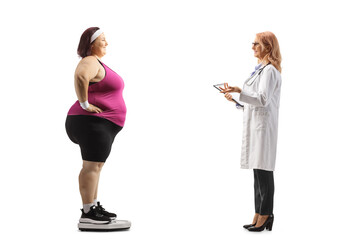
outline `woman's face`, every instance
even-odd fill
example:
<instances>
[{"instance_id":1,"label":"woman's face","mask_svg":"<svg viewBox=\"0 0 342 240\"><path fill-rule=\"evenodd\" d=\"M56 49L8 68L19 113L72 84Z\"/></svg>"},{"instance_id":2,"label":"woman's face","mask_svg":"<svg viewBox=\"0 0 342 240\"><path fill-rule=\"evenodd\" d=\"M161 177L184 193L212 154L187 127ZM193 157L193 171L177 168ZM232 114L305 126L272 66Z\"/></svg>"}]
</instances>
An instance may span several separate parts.
<instances>
[{"instance_id":1,"label":"woman's face","mask_svg":"<svg viewBox=\"0 0 342 240\"><path fill-rule=\"evenodd\" d=\"M104 56L106 53L106 47L108 44L105 38L104 33L103 33L99 35L93 43L91 49L92 47L92 54L94 54L100 57Z\"/></svg>"},{"instance_id":2,"label":"woman's face","mask_svg":"<svg viewBox=\"0 0 342 240\"><path fill-rule=\"evenodd\" d=\"M254 56L259 59L262 60L265 55L266 55L265 51L262 51L262 48L260 44L258 39L256 38L255 38L252 48L254 51Z\"/></svg>"}]
</instances>

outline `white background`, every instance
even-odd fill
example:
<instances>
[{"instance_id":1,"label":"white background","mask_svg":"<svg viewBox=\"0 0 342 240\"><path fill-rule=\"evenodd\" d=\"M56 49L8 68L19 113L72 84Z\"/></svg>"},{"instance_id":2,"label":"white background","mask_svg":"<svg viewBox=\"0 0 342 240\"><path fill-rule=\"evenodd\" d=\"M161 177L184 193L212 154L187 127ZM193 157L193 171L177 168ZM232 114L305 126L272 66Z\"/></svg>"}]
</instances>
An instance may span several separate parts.
<instances>
[{"instance_id":1,"label":"white background","mask_svg":"<svg viewBox=\"0 0 342 240\"><path fill-rule=\"evenodd\" d=\"M0 237L5 239L123 239L279 239L340 236L341 206L341 115L341 24L342 18L336 1L178 1L24 1L0 2L1 86L1 160ZM108 42L107 55L101 60L125 80L124 98L128 109L125 126L115 140L112 151L102 171L98 198L107 210L116 212L120 218L132 221L131 231L104 233L78 232L77 223L81 213L81 200L78 190L78 176L82 162L79 147L68 139L64 125L67 112L76 99L73 82L74 71L79 61L76 51L81 34L90 26L103 28ZM283 59L282 86L277 161L275 175L275 220L272 232L250 233L241 226L251 222L254 214L253 171L239 169L242 128L242 112L213 88L213 84L225 82L241 87L256 64L251 47L255 34L263 31L273 31L278 38Z\"/></svg>"}]
</instances>

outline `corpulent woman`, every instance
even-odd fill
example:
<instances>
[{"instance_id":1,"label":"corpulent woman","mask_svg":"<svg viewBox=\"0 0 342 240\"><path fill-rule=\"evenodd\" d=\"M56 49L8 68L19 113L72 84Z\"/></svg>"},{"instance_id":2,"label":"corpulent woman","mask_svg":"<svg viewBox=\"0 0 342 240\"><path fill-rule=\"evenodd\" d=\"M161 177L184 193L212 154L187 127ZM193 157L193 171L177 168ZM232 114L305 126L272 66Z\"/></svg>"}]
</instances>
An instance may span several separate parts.
<instances>
[{"instance_id":1,"label":"corpulent woman","mask_svg":"<svg viewBox=\"0 0 342 240\"><path fill-rule=\"evenodd\" d=\"M278 129L278 117L281 87L281 56L278 42L276 36L270 32L257 33L253 44L254 56L258 58L258 64L250 77L246 80L242 90L238 87L232 87L225 83L225 87L222 91L228 100L233 102L231 93L234 92L240 93L239 100L244 103L243 124L243 137L241 159L241 168L246 169L253 169L254 173L255 214L252 224L243 226L250 231L263 231L265 228L271 231L274 219L273 210L274 184L273 172L275 167Z\"/></svg>"},{"instance_id":2,"label":"corpulent woman","mask_svg":"<svg viewBox=\"0 0 342 240\"><path fill-rule=\"evenodd\" d=\"M107 42L104 33L97 27L91 27L84 31L80 39L77 54L82 58L77 67L75 73L75 88L78 99L71 107L67 115L65 125L67 133L71 141L79 145L83 161L83 166L79 175L79 188L83 204L82 214L80 219L80 223L93 223L98 224L111 222L111 220L116 218L116 214L105 211L97 200L97 196L100 173L103 166L110 153L113 141L118 132L123 128L125 122L126 112L126 108L122 93L125 84L119 75L104 64L101 59L106 53Z\"/></svg>"}]
</instances>

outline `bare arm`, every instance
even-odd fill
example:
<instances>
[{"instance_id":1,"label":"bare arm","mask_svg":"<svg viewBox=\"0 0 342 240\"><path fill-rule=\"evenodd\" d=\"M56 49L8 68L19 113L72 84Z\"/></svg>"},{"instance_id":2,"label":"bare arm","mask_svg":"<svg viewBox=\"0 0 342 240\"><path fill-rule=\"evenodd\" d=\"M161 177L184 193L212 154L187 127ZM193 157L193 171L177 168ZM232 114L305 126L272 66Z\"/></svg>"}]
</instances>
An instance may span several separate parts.
<instances>
[{"instance_id":1,"label":"bare arm","mask_svg":"<svg viewBox=\"0 0 342 240\"><path fill-rule=\"evenodd\" d=\"M89 83L91 79L95 78L99 70L99 67L97 63L97 59L96 58L92 56L88 56L88 57L83 58L78 65L75 71L74 79L74 83L75 89L79 102L84 102L88 100L88 89ZM87 111L94 112L102 112L102 110L93 105L90 104L89 109L88 107Z\"/></svg>"},{"instance_id":2,"label":"bare arm","mask_svg":"<svg viewBox=\"0 0 342 240\"><path fill-rule=\"evenodd\" d=\"M79 102L84 102L89 99L88 98L88 89L89 83L91 79L95 78L99 70L98 66L96 62L97 61L95 57L90 56L82 59L78 65L75 71L74 80L75 89Z\"/></svg>"}]
</instances>

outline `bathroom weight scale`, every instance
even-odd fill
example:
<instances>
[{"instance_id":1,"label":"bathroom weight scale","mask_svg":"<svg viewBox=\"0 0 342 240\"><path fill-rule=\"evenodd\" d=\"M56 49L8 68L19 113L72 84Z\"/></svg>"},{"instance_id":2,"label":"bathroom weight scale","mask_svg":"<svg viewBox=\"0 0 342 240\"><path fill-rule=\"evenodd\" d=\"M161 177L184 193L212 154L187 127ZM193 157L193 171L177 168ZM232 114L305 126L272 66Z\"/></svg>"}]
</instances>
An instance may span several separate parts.
<instances>
[{"instance_id":1,"label":"bathroom weight scale","mask_svg":"<svg viewBox=\"0 0 342 240\"><path fill-rule=\"evenodd\" d=\"M115 231L126 230L130 228L131 226L131 222L126 220L112 220L110 223L104 224L83 223L78 223L78 227L80 231Z\"/></svg>"}]
</instances>

